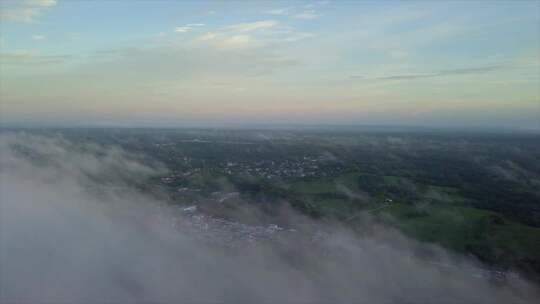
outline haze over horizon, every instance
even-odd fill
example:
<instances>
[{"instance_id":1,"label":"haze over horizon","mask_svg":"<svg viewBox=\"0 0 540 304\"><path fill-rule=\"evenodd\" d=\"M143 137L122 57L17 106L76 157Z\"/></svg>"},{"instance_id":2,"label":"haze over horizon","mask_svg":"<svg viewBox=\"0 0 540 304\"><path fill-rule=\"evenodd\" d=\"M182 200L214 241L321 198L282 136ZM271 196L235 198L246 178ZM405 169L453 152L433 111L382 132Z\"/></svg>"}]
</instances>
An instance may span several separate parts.
<instances>
[{"instance_id":1,"label":"haze over horizon","mask_svg":"<svg viewBox=\"0 0 540 304\"><path fill-rule=\"evenodd\" d=\"M437 127L492 127L540 131L540 1L398 2L290 1L283 2L161 1L87 1L28 0L24 1L1 1L0 6L0 120L2 124L32 125L117 126L170 126L196 124L414 125Z\"/></svg>"}]
</instances>

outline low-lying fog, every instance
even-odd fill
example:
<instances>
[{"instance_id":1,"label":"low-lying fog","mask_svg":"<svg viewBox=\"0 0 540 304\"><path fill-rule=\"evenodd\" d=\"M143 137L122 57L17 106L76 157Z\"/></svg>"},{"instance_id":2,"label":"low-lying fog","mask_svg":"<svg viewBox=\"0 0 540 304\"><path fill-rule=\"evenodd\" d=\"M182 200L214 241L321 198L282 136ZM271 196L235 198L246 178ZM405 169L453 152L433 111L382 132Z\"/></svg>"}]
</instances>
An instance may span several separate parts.
<instances>
[{"instance_id":1,"label":"low-lying fog","mask_svg":"<svg viewBox=\"0 0 540 304\"><path fill-rule=\"evenodd\" d=\"M436 247L420 244L384 227L371 226L370 232L360 236L339 226L314 222L292 212L287 216L298 217L299 230L291 236L234 248L203 242L192 231L188 233L168 219L177 213L157 199L141 193L129 185L133 182L166 169L158 164L145 165L134 156L115 148L75 144L58 137L35 136L22 133L0 133L0 184L1 188L0 259L0 303L120 303L147 302L160 303L533 303L538 295L537 289L518 275L511 275L503 282L494 282L477 271L480 265L464 257L456 256ZM325 237L315 238L308 231L324 231ZM431 263L418 256L418 252L429 252Z\"/></svg>"}]
</instances>

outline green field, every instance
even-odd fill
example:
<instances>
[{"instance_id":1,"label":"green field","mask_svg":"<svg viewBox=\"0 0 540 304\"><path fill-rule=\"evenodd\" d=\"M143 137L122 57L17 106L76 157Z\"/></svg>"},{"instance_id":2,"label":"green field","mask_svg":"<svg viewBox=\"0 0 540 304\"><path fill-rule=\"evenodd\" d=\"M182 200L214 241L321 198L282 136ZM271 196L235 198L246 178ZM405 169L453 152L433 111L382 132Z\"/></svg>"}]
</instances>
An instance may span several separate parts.
<instances>
[{"instance_id":1,"label":"green field","mask_svg":"<svg viewBox=\"0 0 540 304\"><path fill-rule=\"evenodd\" d=\"M303 203L302 208L318 216L341 219L347 219L366 212L371 213L410 237L425 242L435 243L453 251L472 254L484 262L502 267L537 267L531 271L540 271L538 261L540 254L540 229L522 224L497 212L471 207L457 188L413 183L420 191L421 195L416 203L397 201L385 204L386 194L380 191L371 196L369 202L363 202L343 196L338 185L344 185L351 191L361 191L357 178L367 175L356 172L350 172L331 179L304 180L293 183L290 189L290 195ZM381 176L381 189L395 187L404 182L411 183L408 179L396 176Z\"/></svg>"}]
</instances>

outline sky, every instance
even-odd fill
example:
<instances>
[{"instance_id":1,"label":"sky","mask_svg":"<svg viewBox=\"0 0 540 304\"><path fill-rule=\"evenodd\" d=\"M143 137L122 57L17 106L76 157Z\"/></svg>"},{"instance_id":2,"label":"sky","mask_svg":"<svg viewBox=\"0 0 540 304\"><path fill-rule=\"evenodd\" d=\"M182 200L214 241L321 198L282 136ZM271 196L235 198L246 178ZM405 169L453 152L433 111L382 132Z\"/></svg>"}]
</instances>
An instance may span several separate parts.
<instances>
[{"instance_id":1,"label":"sky","mask_svg":"<svg viewBox=\"0 0 540 304\"><path fill-rule=\"evenodd\" d=\"M0 4L0 120L1 124L113 126L169 126L197 124L294 124L427 126L446 127L489 127L540 130L540 1L423 1L419 2L365 1L120 1L2 0Z\"/></svg>"}]
</instances>

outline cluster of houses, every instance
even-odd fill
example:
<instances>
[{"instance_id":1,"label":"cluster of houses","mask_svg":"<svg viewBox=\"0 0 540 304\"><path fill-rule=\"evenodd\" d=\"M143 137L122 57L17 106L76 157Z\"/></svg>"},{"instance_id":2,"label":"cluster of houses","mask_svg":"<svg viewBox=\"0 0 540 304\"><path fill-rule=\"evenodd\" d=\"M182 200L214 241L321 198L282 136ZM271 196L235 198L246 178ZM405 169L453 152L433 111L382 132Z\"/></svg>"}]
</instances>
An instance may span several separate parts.
<instances>
[{"instance_id":1,"label":"cluster of houses","mask_svg":"<svg viewBox=\"0 0 540 304\"><path fill-rule=\"evenodd\" d=\"M326 163L321 157L307 156L298 159L272 160L263 160L251 162L237 162L227 161L219 166L222 172L228 175L245 174L269 179L276 178L291 178L314 177L323 177L337 175L345 169L337 163Z\"/></svg>"},{"instance_id":2,"label":"cluster of houses","mask_svg":"<svg viewBox=\"0 0 540 304\"><path fill-rule=\"evenodd\" d=\"M273 240L281 234L292 233L296 231L293 229L286 229L275 224L261 225L250 225L242 223L214 217L198 212L196 205L184 207L177 207L179 212L177 216L173 218L171 223L174 228L200 241L211 244L220 245L233 248L240 247L263 241Z\"/></svg>"}]
</instances>

